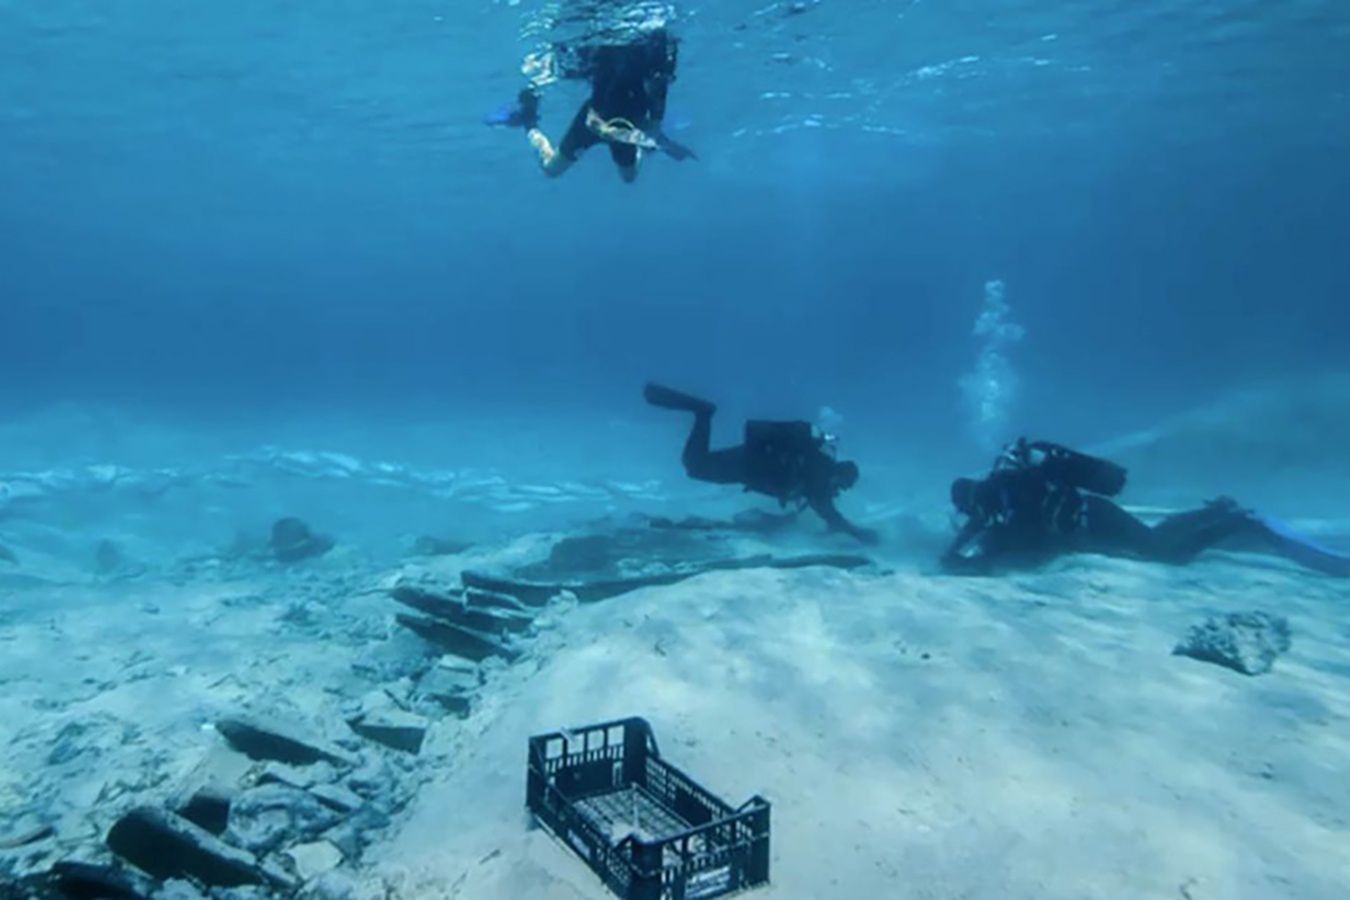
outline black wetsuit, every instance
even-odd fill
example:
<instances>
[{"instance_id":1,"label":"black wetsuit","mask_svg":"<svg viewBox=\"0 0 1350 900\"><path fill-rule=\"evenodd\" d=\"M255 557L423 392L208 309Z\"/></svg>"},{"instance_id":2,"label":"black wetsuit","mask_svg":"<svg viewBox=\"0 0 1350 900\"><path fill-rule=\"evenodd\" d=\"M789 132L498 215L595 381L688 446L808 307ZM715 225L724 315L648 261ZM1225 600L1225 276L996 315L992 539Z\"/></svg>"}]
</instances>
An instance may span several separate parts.
<instances>
[{"instance_id":1,"label":"black wetsuit","mask_svg":"<svg viewBox=\"0 0 1350 900\"><path fill-rule=\"evenodd\" d=\"M944 567L957 572L984 572L998 565L1036 565L1064 553L1093 552L1174 564L1184 564L1209 547L1238 536L1262 537L1262 523L1230 500L1219 501L1197 510L1171 515L1152 527L1105 497L1084 491L1057 478L1053 466L1032 465L999 469L974 486L968 521L943 557Z\"/></svg>"},{"instance_id":2,"label":"black wetsuit","mask_svg":"<svg viewBox=\"0 0 1350 900\"><path fill-rule=\"evenodd\" d=\"M837 461L823 450L808 422L751 422L747 427L747 442L717 451L710 448L713 410L695 411L695 420L682 455L682 462L690 478L712 483L744 485L745 490L774 498L783 506L794 504L808 506L822 518L832 530L842 531L864 540L872 538L871 533L848 522L835 506L836 489L832 480Z\"/></svg>"},{"instance_id":3,"label":"black wetsuit","mask_svg":"<svg viewBox=\"0 0 1350 900\"><path fill-rule=\"evenodd\" d=\"M616 141L607 141L587 125L588 114L592 109L603 121L622 119L656 137L665 114L668 85L675 78L676 42L663 31L652 34L637 43L586 48L583 59L592 85L592 96L582 105L561 141L559 152L574 162L585 149L606 141L615 164L625 168L635 167L638 157L636 145Z\"/></svg>"}]
</instances>

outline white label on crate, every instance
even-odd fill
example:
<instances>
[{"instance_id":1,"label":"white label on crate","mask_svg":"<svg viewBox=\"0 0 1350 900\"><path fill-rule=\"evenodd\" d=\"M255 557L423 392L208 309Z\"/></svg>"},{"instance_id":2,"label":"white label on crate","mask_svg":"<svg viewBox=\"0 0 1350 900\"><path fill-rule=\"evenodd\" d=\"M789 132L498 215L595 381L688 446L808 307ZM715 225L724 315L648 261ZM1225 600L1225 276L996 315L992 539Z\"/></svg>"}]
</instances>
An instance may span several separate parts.
<instances>
[{"instance_id":1,"label":"white label on crate","mask_svg":"<svg viewBox=\"0 0 1350 900\"><path fill-rule=\"evenodd\" d=\"M731 867L728 865L692 876L686 881L685 900L699 900L725 890L730 887L731 879Z\"/></svg>"}]
</instances>

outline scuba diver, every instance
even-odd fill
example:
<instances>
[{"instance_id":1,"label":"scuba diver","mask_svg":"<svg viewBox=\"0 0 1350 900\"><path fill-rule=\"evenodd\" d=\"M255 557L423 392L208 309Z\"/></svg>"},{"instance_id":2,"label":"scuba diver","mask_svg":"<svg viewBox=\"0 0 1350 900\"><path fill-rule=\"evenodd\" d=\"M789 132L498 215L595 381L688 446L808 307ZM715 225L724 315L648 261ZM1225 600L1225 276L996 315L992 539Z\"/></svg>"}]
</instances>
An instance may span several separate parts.
<instances>
[{"instance_id":1,"label":"scuba diver","mask_svg":"<svg viewBox=\"0 0 1350 900\"><path fill-rule=\"evenodd\" d=\"M1066 553L1087 552L1181 565L1217 544L1241 541L1244 547L1259 547L1326 574L1350 578L1350 558L1315 544L1279 522L1258 516L1227 497L1208 502L1203 508L1171 515L1150 526L1109 499L1125 488L1127 470L1114 463L1049 442L1028 442L1024 437L1006 448L985 479L958 478L951 486L951 502L968 520L942 558L943 567L954 573L984 574L999 566L1035 565Z\"/></svg>"},{"instance_id":2,"label":"scuba diver","mask_svg":"<svg viewBox=\"0 0 1350 900\"><path fill-rule=\"evenodd\" d=\"M539 95L534 88L522 89L516 106L488 117L488 125L523 127L545 174L553 178L564 173L586 149L601 143L606 144L622 178L629 183L636 179L643 152L661 151L677 160L697 159L693 151L666 136L662 129L669 85L675 78L679 43L664 27L645 33L630 43L575 47L567 45L555 45L551 56L558 60L558 77L590 80L591 94L556 147L539 127Z\"/></svg>"},{"instance_id":3,"label":"scuba diver","mask_svg":"<svg viewBox=\"0 0 1350 900\"><path fill-rule=\"evenodd\" d=\"M681 459L690 478L717 484L740 484L748 491L774 497L782 506L811 507L827 524L831 531L841 531L865 543L875 543L876 533L847 521L834 505L837 495L853 486L859 478L859 467L851 461L838 461L829 449L831 438L817 434L810 423L802 421L781 422L751 420L746 423L744 444L714 451L710 449L712 419L717 407L713 403L660 385L648 383L643 390L647 403L665 409L691 412L696 416Z\"/></svg>"}]
</instances>

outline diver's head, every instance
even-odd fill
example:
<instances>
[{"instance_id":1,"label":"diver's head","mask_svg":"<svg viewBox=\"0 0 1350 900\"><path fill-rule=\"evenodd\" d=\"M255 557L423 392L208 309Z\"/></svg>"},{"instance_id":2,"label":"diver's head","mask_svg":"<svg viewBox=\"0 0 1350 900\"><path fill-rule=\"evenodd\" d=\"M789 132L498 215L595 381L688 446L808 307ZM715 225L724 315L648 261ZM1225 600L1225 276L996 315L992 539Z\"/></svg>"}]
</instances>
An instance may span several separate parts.
<instances>
[{"instance_id":1,"label":"diver's head","mask_svg":"<svg viewBox=\"0 0 1350 900\"><path fill-rule=\"evenodd\" d=\"M950 493L952 502L958 511L968 516L974 515L977 507L978 481L968 478L958 478L952 482Z\"/></svg>"},{"instance_id":2,"label":"diver's head","mask_svg":"<svg viewBox=\"0 0 1350 900\"><path fill-rule=\"evenodd\" d=\"M834 462L831 475L831 481L836 493L848 490L855 486L859 478L860 474L857 464L851 461Z\"/></svg>"}]
</instances>

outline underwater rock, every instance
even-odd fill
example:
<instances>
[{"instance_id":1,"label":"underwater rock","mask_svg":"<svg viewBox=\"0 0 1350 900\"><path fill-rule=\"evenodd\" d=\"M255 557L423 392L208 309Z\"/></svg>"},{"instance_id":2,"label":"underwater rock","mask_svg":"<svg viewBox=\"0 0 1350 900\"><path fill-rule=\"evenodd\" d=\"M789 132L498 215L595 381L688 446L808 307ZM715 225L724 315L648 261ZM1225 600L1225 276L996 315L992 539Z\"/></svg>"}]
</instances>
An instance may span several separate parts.
<instances>
[{"instance_id":1,"label":"underwater rock","mask_svg":"<svg viewBox=\"0 0 1350 900\"><path fill-rule=\"evenodd\" d=\"M387 827L390 823L389 815L370 805L366 805L344 822L324 833L322 837L340 850L344 857L350 860L358 860L373 833Z\"/></svg>"},{"instance_id":2,"label":"underwater rock","mask_svg":"<svg viewBox=\"0 0 1350 900\"><path fill-rule=\"evenodd\" d=\"M10 827L5 831L0 831L0 851L16 849L34 844L54 836L55 830L50 823L37 821L34 816L24 816L17 824Z\"/></svg>"},{"instance_id":3,"label":"underwater rock","mask_svg":"<svg viewBox=\"0 0 1350 900\"><path fill-rule=\"evenodd\" d=\"M101 749L98 744L97 735L92 737L88 734L96 728L94 723L78 721L72 721L64 725L54 738L46 759L47 766L59 766L69 762L87 753L97 753Z\"/></svg>"},{"instance_id":4,"label":"underwater rock","mask_svg":"<svg viewBox=\"0 0 1350 900\"><path fill-rule=\"evenodd\" d=\"M551 597L564 591L573 594L581 603L592 603L613 598L642 588L668 586L708 572L741 570L757 568L794 569L813 567L830 567L848 570L873 564L869 557L851 554L811 554L793 557L778 558L763 554L753 556L683 562L659 572L629 577L587 580L549 585L496 578L466 571L461 576L467 588L480 588L507 593L520 598L533 605L541 605L525 598Z\"/></svg>"},{"instance_id":5,"label":"underwater rock","mask_svg":"<svg viewBox=\"0 0 1350 900\"><path fill-rule=\"evenodd\" d=\"M492 609L470 608L460 600L403 585L390 593L397 602L443 621L489 634L520 633L527 631L534 620L529 615L500 608Z\"/></svg>"},{"instance_id":6,"label":"underwater rock","mask_svg":"<svg viewBox=\"0 0 1350 900\"><path fill-rule=\"evenodd\" d=\"M610 599L642 588L672 585L702 574L718 571L736 571L759 568L788 570L816 567L827 567L848 570L873 564L871 558L850 554L810 554L794 557L779 558L763 555L690 563L673 572L628 578L589 582L565 586L581 603L591 603Z\"/></svg>"},{"instance_id":7,"label":"underwater rock","mask_svg":"<svg viewBox=\"0 0 1350 900\"><path fill-rule=\"evenodd\" d=\"M231 842L259 855L269 853L286 844L313 839L339 821L339 815L308 792L278 784L269 784L243 791L231 805L226 835Z\"/></svg>"},{"instance_id":8,"label":"underwater rock","mask_svg":"<svg viewBox=\"0 0 1350 900\"><path fill-rule=\"evenodd\" d=\"M360 736L391 748L416 755L420 752L428 724L427 720L393 707L365 711L348 720L349 727Z\"/></svg>"},{"instance_id":9,"label":"underwater rock","mask_svg":"<svg viewBox=\"0 0 1350 900\"><path fill-rule=\"evenodd\" d=\"M298 518L287 517L277 520L272 526L269 544L272 554L279 562L292 563L323 555L333 548L334 542L331 538L313 533L308 525Z\"/></svg>"},{"instance_id":10,"label":"underwater rock","mask_svg":"<svg viewBox=\"0 0 1350 900\"><path fill-rule=\"evenodd\" d=\"M1216 664L1250 676L1260 675L1269 672L1277 658L1291 648L1290 630L1286 618L1257 611L1246 613L1234 613L1219 617L1211 617L1203 623L1192 627L1186 636L1173 650L1173 654Z\"/></svg>"},{"instance_id":11,"label":"underwater rock","mask_svg":"<svg viewBox=\"0 0 1350 900\"><path fill-rule=\"evenodd\" d=\"M397 630L387 638L361 648L351 663L352 672L379 683L393 682L406 677L418 677L434 663L434 648L429 647L426 642L407 632Z\"/></svg>"},{"instance_id":12,"label":"underwater rock","mask_svg":"<svg viewBox=\"0 0 1350 900\"><path fill-rule=\"evenodd\" d=\"M187 877L207 885L228 887L267 884L270 879L251 854L226 844L204 830L182 818L152 807L139 807L126 814L113 825L106 838L107 846L118 856L151 876L162 879Z\"/></svg>"},{"instance_id":13,"label":"underwater rock","mask_svg":"<svg viewBox=\"0 0 1350 900\"><path fill-rule=\"evenodd\" d=\"M443 618L453 615L463 605L457 595L439 593L406 585L402 585L392 589L390 595L397 602L408 607L432 616Z\"/></svg>"},{"instance_id":14,"label":"underwater rock","mask_svg":"<svg viewBox=\"0 0 1350 900\"><path fill-rule=\"evenodd\" d=\"M449 666L442 664L431 669L418 681L415 691L415 697L436 703L449 712L462 717L469 713L472 697L481 684L481 675L476 667Z\"/></svg>"},{"instance_id":15,"label":"underwater rock","mask_svg":"<svg viewBox=\"0 0 1350 900\"><path fill-rule=\"evenodd\" d=\"M19 559L11 550L4 545L0 543L0 562L16 565L19 565Z\"/></svg>"},{"instance_id":16,"label":"underwater rock","mask_svg":"<svg viewBox=\"0 0 1350 900\"><path fill-rule=\"evenodd\" d=\"M306 888L305 897L311 900L356 900L358 888L350 876L340 872L330 871L316 879Z\"/></svg>"},{"instance_id":17,"label":"underwater rock","mask_svg":"<svg viewBox=\"0 0 1350 900\"><path fill-rule=\"evenodd\" d=\"M474 545L470 542L447 540L425 535L415 539L413 546L413 553L420 556L446 556L461 553L471 548Z\"/></svg>"},{"instance_id":18,"label":"underwater rock","mask_svg":"<svg viewBox=\"0 0 1350 900\"><path fill-rule=\"evenodd\" d=\"M214 725L216 729L234 749L257 761L275 761L295 765L307 765L319 762L328 762L341 766L353 766L357 762L343 751L320 742L296 736L274 727L235 718L221 720Z\"/></svg>"},{"instance_id":19,"label":"underwater rock","mask_svg":"<svg viewBox=\"0 0 1350 900\"><path fill-rule=\"evenodd\" d=\"M200 891L190 882L179 879L173 879L164 883L153 895L152 900L207 900L207 896Z\"/></svg>"},{"instance_id":20,"label":"underwater rock","mask_svg":"<svg viewBox=\"0 0 1350 900\"><path fill-rule=\"evenodd\" d=\"M349 775L346 781L346 787L364 800L373 803L382 803L387 800L396 785L397 778L385 760L376 757L371 759L364 765Z\"/></svg>"},{"instance_id":21,"label":"underwater rock","mask_svg":"<svg viewBox=\"0 0 1350 900\"><path fill-rule=\"evenodd\" d=\"M557 585L532 583L492 576L472 571L464 571L460 578L466 588L507 595L516 599L527 606L540 607L545 605L563 589Z\"/></svg>"},{"instance_id":22,"label":"underwater rock","mask_svg":"<svg viewBox=\"0 0 1350 900\"><path fill-rule=\"evenodd\" d=\"M96 546L94 562L96 570L102 574L112 574L124 568L126 563L123 553L115 543L109 540L103 540Z\"/></svg>"},{"instance_id":23,"label":"underwater rock","mask_svg":"<svg viewBox=\"0 0 1350 900\"><path fill-rule=\"evenodd\" d=\"M557 542L551 549L547 563L543 568L554 571L575 572L589 572L606 569L627 556L622 535L598 534L567 537Z\"/></svg>"},{"instance_id":24,"label":"underwater rock","mask_svg":"<svg viewBox=\"0 0 1350 900\"><path fill-rule=\"evenodd\" d=\"M402 614L396 614L396 621L444 651L473 662L480 662L491 657L498 657L510 662L518 658L520 653L489 636L446 622Z\"/></svg>"},{"instance_id":25,"label":"underwater rock","mask_svg":"<svg viewBox=\"0 0 1350 900\"><path fill-rule=\"evenodd\" d=\"M450 615L445 617L447 621L478 631L494 635L526 633L533 623L533 616L497 611L489 611L459 607Z\"/></svg>"},{"instance_id":26,"label":"underwater rock","mask_svg":"<svg viewBox=\"0 0 1350 900\"><path fill-rule=\"evenodd\" d=\"M115 866L75 861L62 861L54 864L48 872L25 880L16 896L36 898L71 898L75 900L146 900L153 887L149 879ZM0 892L0 896L11 896Z\"/></svg>"},{"instance_id":27,"label":"underwater rock","mask_svg":"<svg viewBox=\"0 0 1350 900\"><path fill-rule=\"evenodd\" d=\"M197 790L178 811L178 815L216 836L222 835L227 827L231 800L231 796L223 790L208 787Z\"/></svg>"},{"instance_id":28,"label":"underwater rock","mask_svg":"<svg viewBox=\"0 0 1350 900\"><path fill-rule=\"evenodd\" d=\"M332 774L328 763L319 762L303 768L298 768L284 763L268 762L257 774L257 784L277 784L300 789L308 789L318 781L331 779Z\"/></svg>"},{"instance_id":29,"label":"underwater rock","mask_svg":"<svg viewBox=\"0 0 1350 900\"><path fill-rule=\"evenodd\" d=\"M547 560L517 569L519 577L546 582L628 577L666 572L677 566L707 560L728 551L712 536L681 529L637 528L626 527L608 532L564 537L552 546Z\"/></svg>"},{"instance_id":30,"label":"underwater rock","mask_svg":"<svg viewBox=\"0 0 1350 900\"><path fill-rule=\"evenodd\" d=\"M283 854L290 859L297 875L304 881L308 882L337 868L343 862L343 855L339 849L327 841L319 841L291 847Z\"/></svg>"},{"instance_id":31,"label":"underwater rock","mask_svg":"<svg viewBox=\"0 0 1350 900\"><path fill-rule=\"evenodd\" d=\"M467 607L479 609L494 609L525 614L529 614L529 609L515 598L509 595L473 589L469 589L464 592L464 602Z\"/></svg>"},{"instance_id":32,"label":"underwater rock","mask_svg":"<svg viewBox=\"0 0 1350 900\"><path fill-rule=\"evenodd\" d=\"M354 813L362 807L365 801L355 793L339 785L325 784L316 786L310 789L310 793L331 809L341 814L348 815Z\"/></svg>"}]
</instances>

